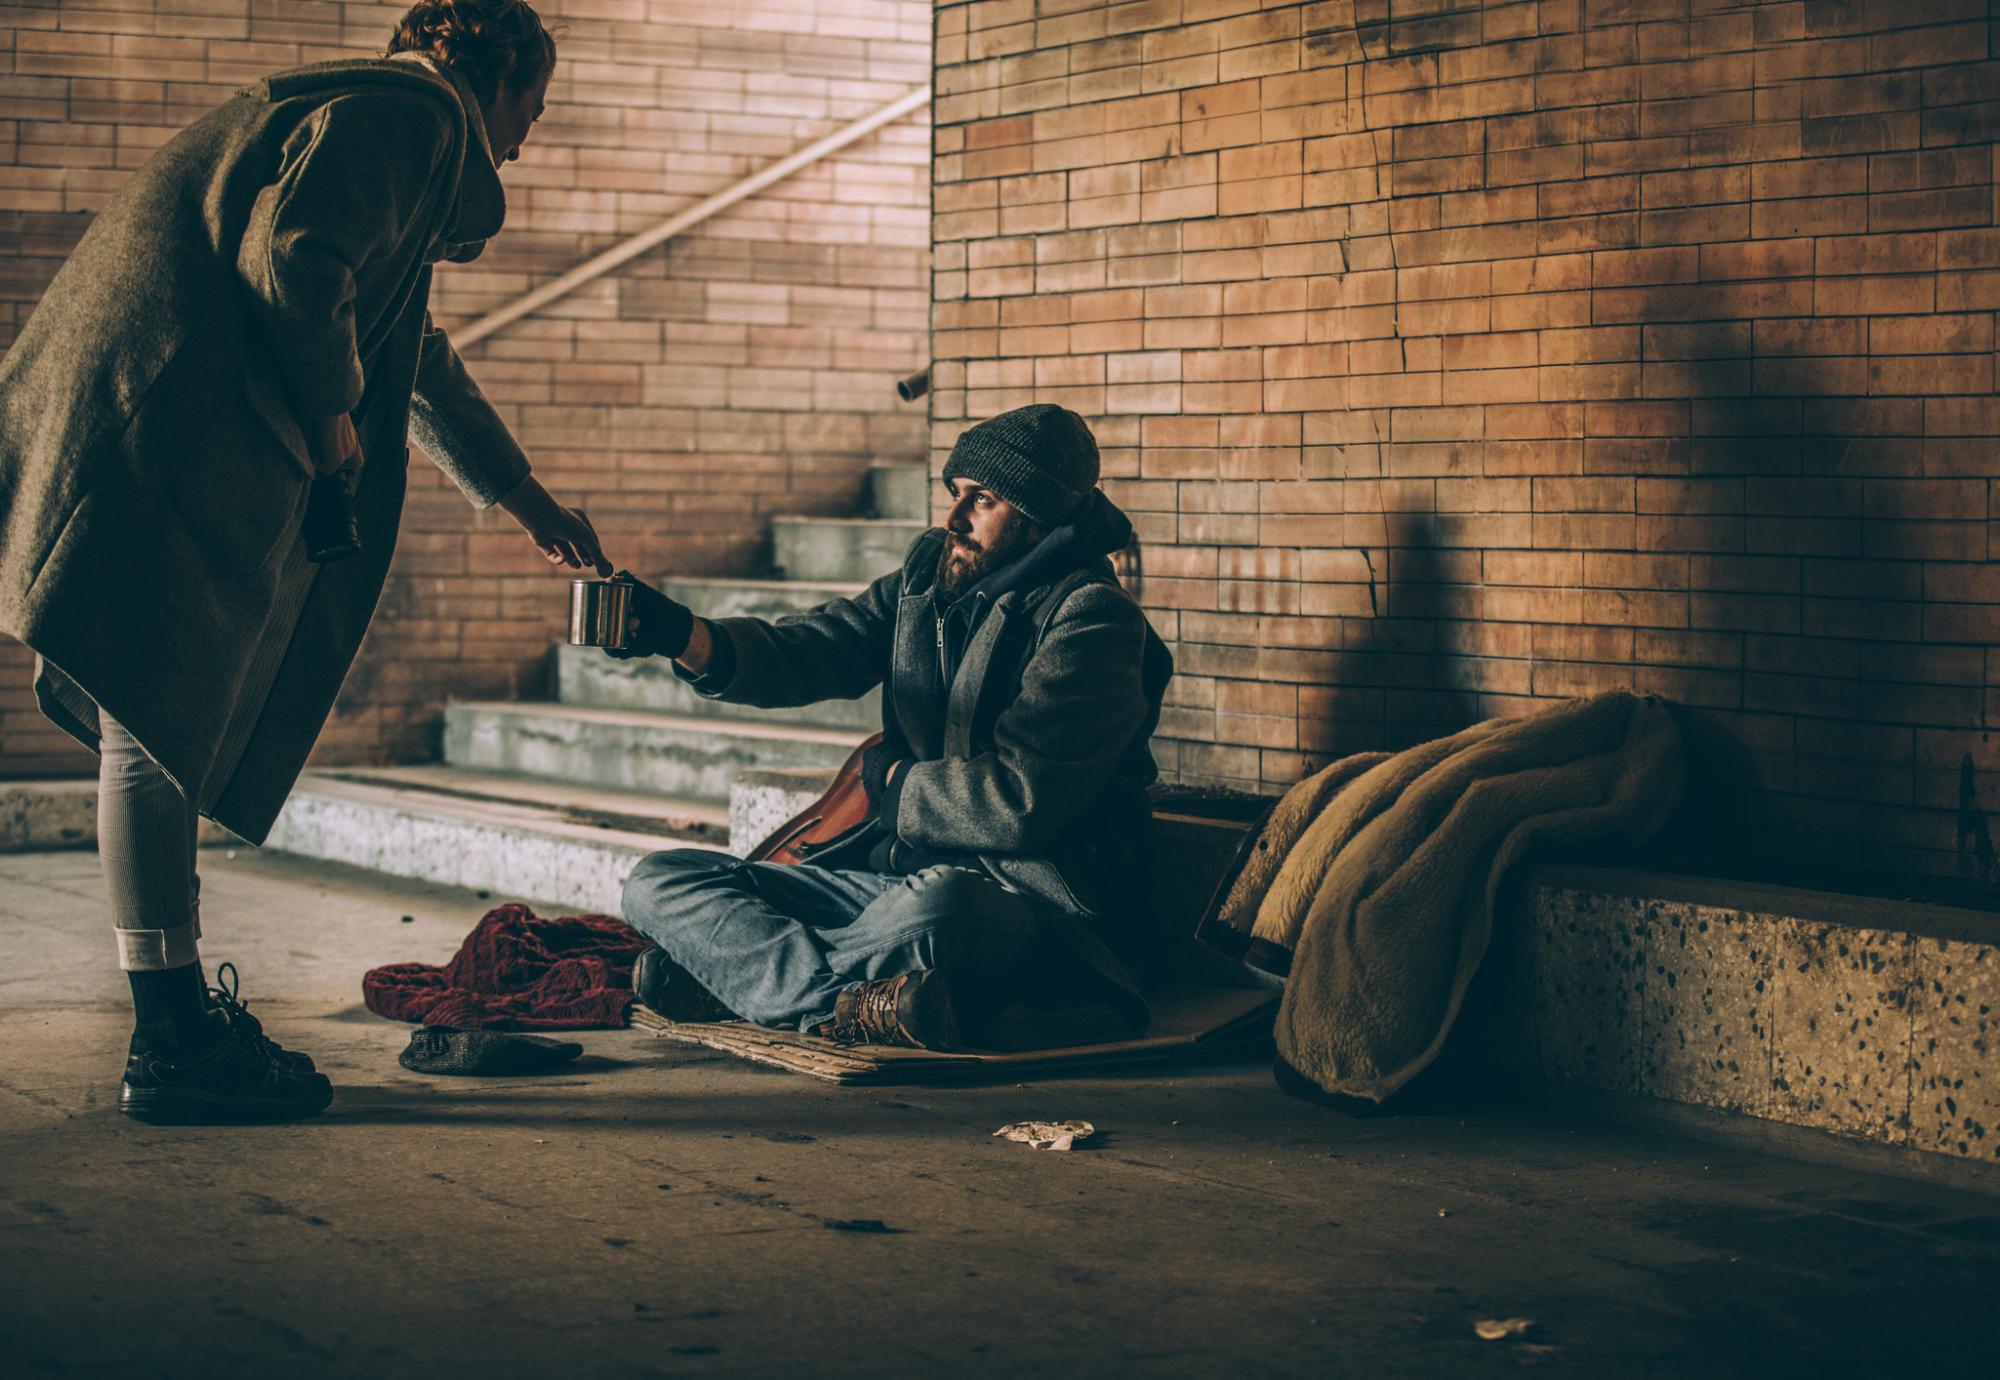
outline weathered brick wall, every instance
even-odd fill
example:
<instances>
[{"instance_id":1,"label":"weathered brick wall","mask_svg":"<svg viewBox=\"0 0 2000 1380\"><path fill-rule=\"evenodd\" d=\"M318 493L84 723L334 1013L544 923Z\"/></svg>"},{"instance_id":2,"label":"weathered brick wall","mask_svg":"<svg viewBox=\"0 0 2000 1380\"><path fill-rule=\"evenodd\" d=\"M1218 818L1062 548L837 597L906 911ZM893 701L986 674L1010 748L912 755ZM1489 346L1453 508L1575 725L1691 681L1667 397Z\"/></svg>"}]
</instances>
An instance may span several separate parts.
<instances>
[{"instance_id":1,"label":"weathered brick wall","mask_svg":"<svg viewBox=\"0 0 2000 1380\"><path fill-rule=\"evenodd\" d=\"M872 459L922 459L926 442L921 412L896 402L891 384L925 360L929 128L923 112L854 145L466 353L484 388L506 411L552 492L590 511L614 559L643 571L734 572L755 564L771 512L847 510ZM919 0L763 0L719 6L683 0L544 0L539 10L565 30L548 112L519 162L508 167L509 225L477 265L441 271L432 307L444 323L467 321L928 80L930 9ZM311 0L10 0L0 11L0 342L9 341L96 207L164 140L249 78L307 61L380 52L403 6ZM416 459L397 564L376 623L321 745L321 760L403 760L429 755L443 697L508 696L539 689L567 592L503 513L474 514L434 468ZM0 649L0 774L87 769L90 761L34 713L23 648Z\"/></svg>"},{"instance_id":2,"label":"weathered brick wall","mask_svg":"<svg viewBox=\"0 0 2000 1380\"><path fill-rule=\"evenodd\" d=\"M1289 4L1236 0L987 0L938 8L933 331L936 453L972 418L1039 398L1077 407L1099 427L1111 490L1148 539L1145 600L1180 661L1161 757L1183 779L1277 787L1337 753L1409 742L1564 695L1634 685L1692 706L1702 775L1737 837L1774 852L1906 869L1978 868L2000 770L1988 720L2000 715L2000 576L1988 561L2000 505L1994 321L2000 290L1993 142L2000 131L2000 23L1989 0L1811 0L1731 6L1698 0L1412 0Z\"/></svg>"}]
</instances>

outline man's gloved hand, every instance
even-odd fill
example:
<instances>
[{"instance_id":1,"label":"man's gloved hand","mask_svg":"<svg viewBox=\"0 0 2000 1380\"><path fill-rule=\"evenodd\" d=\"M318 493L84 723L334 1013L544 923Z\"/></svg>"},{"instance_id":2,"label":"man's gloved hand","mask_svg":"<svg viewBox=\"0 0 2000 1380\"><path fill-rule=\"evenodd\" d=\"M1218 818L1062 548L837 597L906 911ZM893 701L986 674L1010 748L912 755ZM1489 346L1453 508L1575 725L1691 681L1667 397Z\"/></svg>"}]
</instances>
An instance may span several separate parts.
<instances>
[{"instance_id":1,"label":"man's gloved hand","mask_svg":"<svg viewBox=\"0 0 2000 1380\"><path fill-rule=\"evenodd\" d=\"M608 656L621 660L652 656L677 657L686 650L693 630L694 616L690 609L621 570L614 578L628 580L633 584L626 647L619 649L606 648Z\"/></svg>"},{"instance_id":2,"label":"man's gloved hand","mask_svg":"<svg viewBox=\"0 0 2000 1380\"><path fill-rule=\"evenodd\" d=\"M863 750L860 777L871 811L879 811L889 775L898 761L903 760L884 740L872 743Z\"/></svg>"}]
</instances>

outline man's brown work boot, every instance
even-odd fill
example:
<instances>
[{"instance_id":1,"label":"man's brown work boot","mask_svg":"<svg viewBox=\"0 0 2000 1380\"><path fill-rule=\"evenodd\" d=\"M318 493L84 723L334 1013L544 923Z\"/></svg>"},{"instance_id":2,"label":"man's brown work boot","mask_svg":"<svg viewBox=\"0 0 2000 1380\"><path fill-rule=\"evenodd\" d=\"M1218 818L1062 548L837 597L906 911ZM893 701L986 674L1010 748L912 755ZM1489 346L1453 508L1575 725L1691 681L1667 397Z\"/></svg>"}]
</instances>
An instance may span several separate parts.
<instances>
[{"instance_id":1,"label":"man's brown work boot","mask_svg":"<svg viewBox=\"0 0 2000 1380\"><path fill-rule=\"evenodd\" d=\"M944 978L933 970L870 981L849 988L838 994L833 1021L819 1028L819 1034L845 1044L883 1044L943 1051L956 1048L959 1042L956 1009Z\"/></svg>"}]
</instances>

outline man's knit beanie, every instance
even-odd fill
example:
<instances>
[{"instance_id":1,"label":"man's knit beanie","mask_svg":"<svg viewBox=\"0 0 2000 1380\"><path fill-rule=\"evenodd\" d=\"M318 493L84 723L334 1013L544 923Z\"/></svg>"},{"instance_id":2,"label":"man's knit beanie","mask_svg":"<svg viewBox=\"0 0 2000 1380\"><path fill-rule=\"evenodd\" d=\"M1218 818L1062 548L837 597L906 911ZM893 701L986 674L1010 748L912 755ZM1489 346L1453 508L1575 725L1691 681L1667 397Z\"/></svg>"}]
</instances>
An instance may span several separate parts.
<instances>
[{"instance_id":1,"label":"man's knit beanie","mask_svg":"<svg viewBox=\"0 0 2000 1380\"><path fill-rule=\"evenodd\" d=\"M1044 403L1014 409L967 428L958 438L942 475L946 483L963 476L990 490L1045 529L1061 525L1098 483L1100 457L1091 431L1079 414L1057 405Z\"/></svg>"}]
</instances>

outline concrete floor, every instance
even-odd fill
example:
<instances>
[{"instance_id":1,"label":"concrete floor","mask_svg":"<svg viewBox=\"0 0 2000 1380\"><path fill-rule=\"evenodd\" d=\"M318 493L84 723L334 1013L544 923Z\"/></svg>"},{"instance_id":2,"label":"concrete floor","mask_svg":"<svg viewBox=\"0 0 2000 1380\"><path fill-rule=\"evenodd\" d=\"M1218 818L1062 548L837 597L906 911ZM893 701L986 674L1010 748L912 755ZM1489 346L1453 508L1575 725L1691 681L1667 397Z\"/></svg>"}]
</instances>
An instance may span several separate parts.
<instances>
[{"instance_id":1,"label":"concrete floor","mask_svg":"<svg viewBox=\"0 0 2000 1380\"><path fill-rule=\"evenodd\" d=\"M290 859L207 852L206 956L238 961L254 1008L282 1040L313 1053L340 1089L330 1114L300 1126L243 1130L146 1128L113 1110L128 1014L91 854L0 857L0 1375L887 1375L1480 1375L1763 1376L1989 1366L2000 1337L2000 1201L1516 1110L1459 1109L1359 1120L1280 1095L1261 1062L958 1090L843 1090L622 1032L587 1033L588 1056L565 1076L503 1082L418 1078L393 1061L407 1034L360 1008L360 971L381 961L442 960L491 901ZM1019 1117L1085 1117L1104 1131L1097 1149L1064 1155L991 1140L989 1131ZM1535 1318L1526 1343L1476 1339L1478 1318Z\"/></svg>"}]
</instances>

